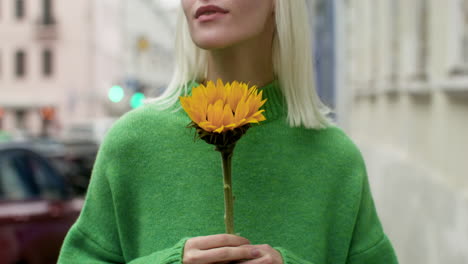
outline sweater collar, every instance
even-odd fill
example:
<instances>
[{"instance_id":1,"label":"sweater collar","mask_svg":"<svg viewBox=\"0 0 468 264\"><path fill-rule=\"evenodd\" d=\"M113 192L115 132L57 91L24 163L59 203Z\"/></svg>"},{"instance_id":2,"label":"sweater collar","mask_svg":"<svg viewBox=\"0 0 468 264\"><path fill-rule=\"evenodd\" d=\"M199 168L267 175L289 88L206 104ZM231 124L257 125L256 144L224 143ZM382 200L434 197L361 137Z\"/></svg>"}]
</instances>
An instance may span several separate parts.
<instances>
[{"instance_id":1,"label":"sweater collar","mask_svg":"<svg viewBox=\"0 0 468 264\"><path fill-rule=\"evenodd\" d=\"M268 119L261 123L267 123L282 117L286 115L287 111L285 101L285 99L283 95L277 79L276 79L271 82L263 86L258 88L259 91L263 91L262 98L267 100L261 109L265 110L264 115ZM193 81L188 84L189 91L188 91L191 95L191 90L195 87L200 86L200 82Z\"/></svg>"}]
</instances>

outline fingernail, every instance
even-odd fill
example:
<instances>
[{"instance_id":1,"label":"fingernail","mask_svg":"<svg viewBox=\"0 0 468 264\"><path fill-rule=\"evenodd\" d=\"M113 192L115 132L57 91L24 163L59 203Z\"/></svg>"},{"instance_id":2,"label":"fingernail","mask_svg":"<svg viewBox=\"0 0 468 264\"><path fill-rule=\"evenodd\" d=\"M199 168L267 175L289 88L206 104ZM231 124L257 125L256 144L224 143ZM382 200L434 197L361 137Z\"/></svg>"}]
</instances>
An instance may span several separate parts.
<instances>
[{"instance_id":1,"label":"fingernail","mask_svg":"<svg viewBox=\"0 0 468 264\"><path fill-rule=\"evenodd\" d=\"M255 258L260 256L260 251L257 249L253 249L252 252L252 256L255 257Z\"/></svg>"}]
</instances>

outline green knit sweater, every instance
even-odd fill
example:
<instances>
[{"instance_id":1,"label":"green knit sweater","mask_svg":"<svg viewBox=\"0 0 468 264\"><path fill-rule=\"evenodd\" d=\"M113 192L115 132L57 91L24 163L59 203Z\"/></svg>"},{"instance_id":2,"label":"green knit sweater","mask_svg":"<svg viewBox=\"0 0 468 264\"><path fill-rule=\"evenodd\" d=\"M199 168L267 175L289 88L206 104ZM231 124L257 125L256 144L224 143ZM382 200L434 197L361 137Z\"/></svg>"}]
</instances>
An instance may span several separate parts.
<instances>
[{"instance_id":1,"label":"green knit sweater","mask_svg":"<svg viewBox=\"0 0 468 264\"><path fill-rule=\"evenodd\" d=\"M357 148L341 130L335 127L319 130L292 128L287 124L285 105L276 81L262 88L267 102L264 107L268 120L251 128L237 144L233 158L233 190L235 197L235 230L254 244L268 244L280 251L285 264L395 264L397 260L391 245L383 231L374 206L362 157ZM194 131L185 127L191 122L184 111L159 111L150 104L125 114L111 129L100 149L93 172L84 207L79 218L67 235L61 251L59 263L104 263L159 264L182 263L184 242L191 237L224 233L224 208L221 157L214 147L201 140L194 141Z\"/></svg>"}]
</instances>

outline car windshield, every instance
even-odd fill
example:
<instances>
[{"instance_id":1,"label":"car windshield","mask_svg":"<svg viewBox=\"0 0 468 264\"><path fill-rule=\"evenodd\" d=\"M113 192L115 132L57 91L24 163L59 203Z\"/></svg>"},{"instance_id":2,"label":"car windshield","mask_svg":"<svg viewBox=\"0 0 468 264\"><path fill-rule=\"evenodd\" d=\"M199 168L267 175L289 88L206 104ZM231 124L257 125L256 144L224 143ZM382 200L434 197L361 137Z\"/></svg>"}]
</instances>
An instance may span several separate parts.
<instances>
[{"instance_id":1,"label":"car windshield","mask_svg":"<svg viewBox=\"0 0 468 264\"><path fill-rule=\"evenodd\" d=\"M18 150L16 151L6 152L0 153L0 200L16 200L35 199L39 198L46 199L63 199L66 195L66 191L63 182L54 170L47 164L45 160L27 151L22 151Z\"/></svg>"},{"instance_id":2,"label":"car windshield","mask_svg":"<svg viewBox=\"0 0 468 264\"><path fill-rule=\"evenodd\" d=\"M19 156L13 157L5 155L0 155L0 199L11 200L22 200L37 197L38 193L38 188L33 186L32 182L31 175L30 166L25 164L25 160L18 157Z\"/></svg>"}]
</instances>

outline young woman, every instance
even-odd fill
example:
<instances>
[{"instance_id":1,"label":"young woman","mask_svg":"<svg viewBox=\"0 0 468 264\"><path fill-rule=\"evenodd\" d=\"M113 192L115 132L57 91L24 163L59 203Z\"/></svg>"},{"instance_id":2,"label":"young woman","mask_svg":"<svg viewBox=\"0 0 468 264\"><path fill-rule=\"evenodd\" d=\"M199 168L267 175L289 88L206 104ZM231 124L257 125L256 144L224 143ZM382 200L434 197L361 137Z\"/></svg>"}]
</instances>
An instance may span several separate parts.
<instances>
[{"instance_id":1,"label":"young woman","mask_svg":"<svg viewBox=\"0 0 468 264\"><path fill-rule=\"evenodd\" d=\"M354 264L397 263L393 249L382 228L374 206L363 161L359 151L343 132L331 124L326 117L327 111L316 95L314 82L306 2L301 0L181 0L183 14L179 20L179 30L177 34L177 66L172 81L164 94L153 102L126 115L114 125L100 149L82 213L65 240L58 263L162 263L206 264L217 263ZM268 100L264 107L267 120L251 129L237 144L233 161L233 189L235 193L235 225L239 235L224 235L222 178L219 154L203 141L193 142L193 132L185 128L190 121L177 100L200 83L219 78L225 82L242 81L258 86Z\"/></svg>"}]
</instances>

